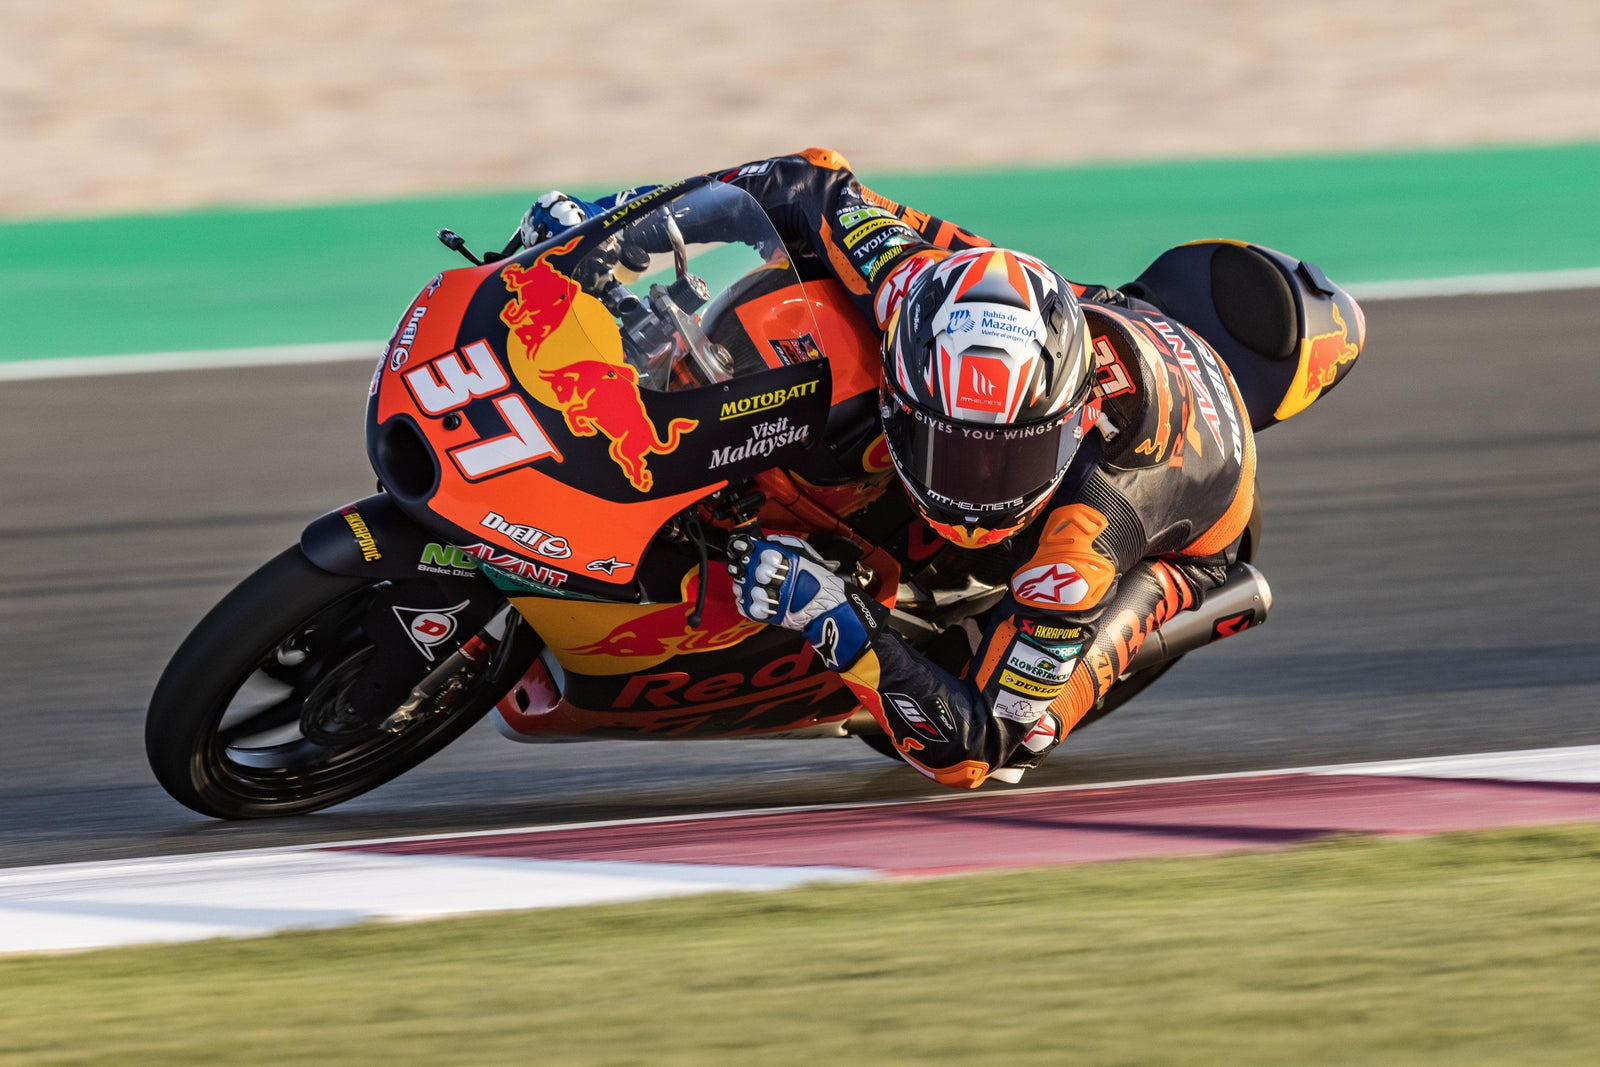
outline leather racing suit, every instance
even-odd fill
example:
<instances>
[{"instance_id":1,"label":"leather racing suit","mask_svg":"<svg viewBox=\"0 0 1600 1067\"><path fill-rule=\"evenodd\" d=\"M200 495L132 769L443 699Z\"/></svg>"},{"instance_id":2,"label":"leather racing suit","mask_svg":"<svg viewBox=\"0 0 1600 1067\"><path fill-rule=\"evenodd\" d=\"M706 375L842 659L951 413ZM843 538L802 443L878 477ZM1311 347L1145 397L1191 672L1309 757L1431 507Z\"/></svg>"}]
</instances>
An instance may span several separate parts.
<instances>
[{"instance_id":1,"label":"leather racing suit","mask_svg":"<svg viewBox=\"0 0 1600 1067\"><path fill-rule=\"evenodd\" d=\"M1075 286L1090 329L1099 413L1060 485L1036 520L1010 541L1011 584L960 669L949 671L917 651L886 625L882 608L857 595L847 598L859 622L856 641L806 634L884 729L905 761L941 784L972 789L993 775L1012 782L1057 745L1122 674L1148 634L1222 582L1224 568L1233 561L1253 504L1255 454L1251 426L1227 368L1204 340L1154 307L1103 287ZM715 175L753 195L790 248L813 255L828 267L881 337L915 272L933 260L990 243L942 219L888 200L861 185L838 153L813 148L799 154L757 161Z\"/></svg>"}]
</instances>

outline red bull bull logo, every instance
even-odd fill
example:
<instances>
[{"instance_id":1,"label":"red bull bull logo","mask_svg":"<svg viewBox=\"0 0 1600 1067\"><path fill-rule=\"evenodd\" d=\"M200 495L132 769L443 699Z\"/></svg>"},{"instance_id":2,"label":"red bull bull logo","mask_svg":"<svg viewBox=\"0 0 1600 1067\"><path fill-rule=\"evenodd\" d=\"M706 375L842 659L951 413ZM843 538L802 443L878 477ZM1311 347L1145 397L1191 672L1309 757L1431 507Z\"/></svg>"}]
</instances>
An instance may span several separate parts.
<instances>
[{"instance_id":1,"label":"red bull bull logo","mask_svg":"<svg viewBox=\"0 0 1600 1067\"><path fill-rule=\"evenodd\" d=\"M1333 319L1340 329L1328 333L1316 335L1306 340L1306 378L1303 398L1310 399L1321 389L1333 384L1337 378L1339 366L1356 360L1360 350L1359 344L1350 341L1348 328L1338 306L1333 306Z\"/></svg>"},{"instance_id":2,"label":"red bull bull logo","mask_svg":"<svg viewBox=\"0 0 1600 1067\"><path fill-rule=\"evenodd\" d=\"M602 434L611 441L608 452L635 488L645 493L653 486L653 476L646 463L651 454L666 455L676 450L683 435L698 427L697 419L671 418L665 438L659 436L644 406L635 369L627 364L614 364L599 360L586 360L539 373L549 386L571 432L579 437Z\"/></svg>"},{"instance_id":3,"label":"red bull bull logo","mask_svg":"<svg viewBox=\"0 0 1600 1067\"><path fill-rule=\"evenodd\" d=\"M708 570L707 598L700 625L693 628L688 621L694 607L698 591L698 574L693 572L686 576L682 586L683 603L667 605L618 625L598 640L569 650L573 655L624 658L652 658L732 647L763 628L764 624L753 622L740 615L735 605L731 578L722 567Z\"/></svg>"},{"instance_id":4,"label":"red bull bull logo","mask_svg":"<svg viewBox=\"0 0 1600 1067\"><path fill-rule=\"evenodd\" d=\"M499 273L512 298L501 311L500 318L512 330L531 356L539 346L566 318L580 289L574 280L558 271L546 261L550 255L568 252L578 241L574 239L543 254L528 268L514 262Z\"/></svg>"}]
</instances>

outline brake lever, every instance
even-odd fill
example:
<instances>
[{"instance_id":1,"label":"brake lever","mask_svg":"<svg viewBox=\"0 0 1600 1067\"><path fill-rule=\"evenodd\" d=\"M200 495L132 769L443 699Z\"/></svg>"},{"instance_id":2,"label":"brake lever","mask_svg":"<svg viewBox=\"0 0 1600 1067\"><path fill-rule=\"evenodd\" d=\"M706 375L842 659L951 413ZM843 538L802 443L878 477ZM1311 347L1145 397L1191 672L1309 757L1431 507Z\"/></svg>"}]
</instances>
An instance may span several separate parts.
<instances>
[{"instance_id":1,"label":"brake lever","mask_svg":"<svg viewBox=\"0 0 1600 1067\"><path fill-rule=\"evenodd\" d=\"M436 235L439 241L448 248L459 253L471 263L476 266L482 266L484 261L469 250L463 238L453 231L447 228L438 230Z\"/></svg>"}]
</instances>

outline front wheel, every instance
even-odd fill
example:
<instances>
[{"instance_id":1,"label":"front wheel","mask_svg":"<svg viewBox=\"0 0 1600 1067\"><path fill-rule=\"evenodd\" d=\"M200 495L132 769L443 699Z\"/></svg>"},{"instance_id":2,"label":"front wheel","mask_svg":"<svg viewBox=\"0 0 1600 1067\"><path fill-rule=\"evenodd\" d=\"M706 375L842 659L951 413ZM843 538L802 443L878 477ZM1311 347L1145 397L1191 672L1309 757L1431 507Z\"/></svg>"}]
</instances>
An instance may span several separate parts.
<instances>
[{"instance_id":1,"label":"front wheel","mask_svg":"<svg viewBox=\"0 0 1600 1067\"><path fill-rule=\"evenodd\" d=\"M201 814L230 819L281 816L311 812L351 798L383 784L431 756L468 729L501 694L489 691L503 672L492 670L449 708L411 723L398 733L381 732L351 713L348 695L376 650L361 623L383 583L329 573L313 565L296 546L280 554L247 578L210 611L179 647L157 684L145 722L146 755L158 781L175 799Z\"/></svg>"}]
</instances>

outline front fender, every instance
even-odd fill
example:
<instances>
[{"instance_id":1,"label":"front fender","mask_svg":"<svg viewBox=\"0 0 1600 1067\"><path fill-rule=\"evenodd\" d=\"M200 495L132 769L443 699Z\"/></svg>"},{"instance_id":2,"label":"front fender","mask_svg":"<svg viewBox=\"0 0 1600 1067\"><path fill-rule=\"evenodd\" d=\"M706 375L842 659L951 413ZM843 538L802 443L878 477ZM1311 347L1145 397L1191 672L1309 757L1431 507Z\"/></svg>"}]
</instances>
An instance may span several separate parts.
<instances>
[{"instance_id":1,"label":"front fender","mask_svg":"<svg viewBox=\"0 0 1600 1067\"><path fill-rule=\"evenodd\" d=\"M313 564L330 573L379 580L405 580L427 575L467 580L484 579L471 556L444 543L405 514L386 493L379 493L346 505L317 518L305 528L300 539L300 549Z\"/></svg>"}]
</instances>

